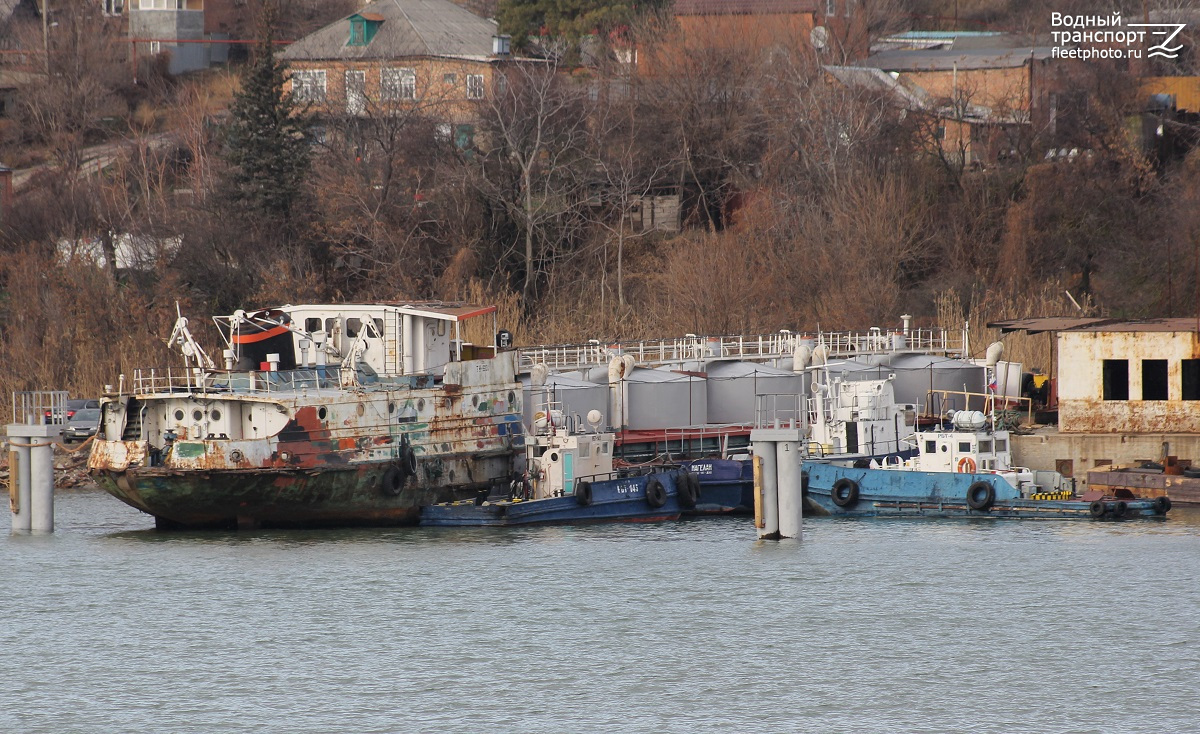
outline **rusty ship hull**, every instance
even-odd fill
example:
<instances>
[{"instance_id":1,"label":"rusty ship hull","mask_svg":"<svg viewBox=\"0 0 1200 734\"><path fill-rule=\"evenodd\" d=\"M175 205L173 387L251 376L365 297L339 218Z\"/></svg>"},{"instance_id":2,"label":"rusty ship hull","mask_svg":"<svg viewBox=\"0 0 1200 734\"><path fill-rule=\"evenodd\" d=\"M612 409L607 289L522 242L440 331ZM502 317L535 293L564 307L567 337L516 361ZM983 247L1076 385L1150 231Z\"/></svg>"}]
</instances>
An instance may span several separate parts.
<instances>
[{"instance_id":1,"label":"rusty ship hull","mask_svg":"<svg viewBox=\"0 0 1200 734\"><path fill-rule=\"evenodd\" d=\"M227 363L223 371L205 363L182 318L176 327L193 360L186 369L140 370L103 400L101 423L88 461L89 472L100 486L120 500L155 517L158 527L275 527L416 524L420 506L469 498L512 479L514 453L523 446L521 385L516 379L516 355L451 340L463 318L492 312L471 307L377 304L357 306L300 306L229 317Z\"/></svg>"},{"instance_id":2,"label":"rusty ship hull","mask_svg":"<svg viewBox=\"0 0 1200 734\"><path fill-rule=\"evenodd\" d=\"M275 391L263 394L215 391L223 385L217 380L206 390L146 394L107 402L104 427L89 458L89 470L99 485L117 498L155 517L165 527L371 525L416 523L421 505L462 499L510 478L514 443L521 445L518 383L421 387L417 380L407 388L393 386L348 395L340 389ZM181 412L185 420L209 420L196 431L171 422ZM244 428L257 422L268 436L246 438ZM244 425L240 437L230 437L238 418Z\"/></svg>"}]
</instances>

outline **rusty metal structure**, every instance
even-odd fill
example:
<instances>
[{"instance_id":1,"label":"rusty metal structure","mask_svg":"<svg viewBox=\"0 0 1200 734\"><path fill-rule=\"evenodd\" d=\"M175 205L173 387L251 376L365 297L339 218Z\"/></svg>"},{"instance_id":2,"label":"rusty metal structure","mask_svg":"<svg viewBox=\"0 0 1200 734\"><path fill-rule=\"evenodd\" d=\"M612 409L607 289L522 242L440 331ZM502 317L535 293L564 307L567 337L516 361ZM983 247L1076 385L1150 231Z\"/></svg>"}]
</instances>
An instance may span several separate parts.
<instances>
[{"instance_id":1,"label":"rusty metal structure","mask_svg":"<svg viewBox=\"0 0 1200 734\"><path fill-rule=\"evenodd\" d=\"M184 366L138 371L108 391L102 403L102 423L88 462L91 474L102 487L121 500L154 516L159 527L271 527L408 524L417 522L421 505L464 499L511 478L513 449L523 444L521 386L515 378L516 354L463 342L460 325L468 319L493 316L496 308L447 303L379 304L290 306L214 318L225 342L222 367L218 367L191 335L186 318L179 317L170 340L184 355Z\"/></svg>"}]
</instances>

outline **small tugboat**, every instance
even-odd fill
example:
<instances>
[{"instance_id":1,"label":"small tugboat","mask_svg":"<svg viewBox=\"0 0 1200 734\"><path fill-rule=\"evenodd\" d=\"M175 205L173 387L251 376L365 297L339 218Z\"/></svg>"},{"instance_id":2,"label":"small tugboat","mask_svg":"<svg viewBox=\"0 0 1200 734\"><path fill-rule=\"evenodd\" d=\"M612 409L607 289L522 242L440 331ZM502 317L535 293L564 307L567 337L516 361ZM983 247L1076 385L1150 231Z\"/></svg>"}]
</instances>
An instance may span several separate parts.
<instances>
[{"instance_id":1,"label":"small tugboat","mask_svg":"<svg viewBox=\"0 0 1200 734\"><path fill-rule=\"evenodd\" d=\"M1169 498L1139 499L1131 496L1075 495L1072 483L1055 472L1035 471L1011 465L1008 431L989 429L985 415L978 411L958 411L953 414L951 430L918 431L918 456L907 460L858 462L848 466L812 460L803 463L807 510L817 514L848 516L890 516L1024 518L1072 518L1117 519L1166 515L1171 506Z\"/></svg>"},{"instance_id":2,"label":"small tugboat","mask_svg":"<svg viewBox=\"0 0 1200 734\"><path fill-rule=\"evenodd\" d=\"M287 306L214 318L225 344L223 369L217 367L193 337L186 318L179 316L169 342L184 354L184 367L137 370L104 396L100 428L87 466L99 486L130 505L154 516L158 527L270 527L416 524L422 505L471 497L513 476L513 448L522 445L521 386L515 379L516 353L464 341L463 322L491 315L493 333L495 308L452 303L379 303L375 304Z\"/></svg>"},{"instance_id":3,"label":"small tugboat","mask_svg":"<svg viewBox=\"0 0 1200 734\"><path fill-rule=\"evenodd\" d=\"M595 410L588 417L593 429L591 433L582 432L561 410L550 408L535 414L533 431L525 440L527 470L504 492L493 491L474 500L440 503L421 508L420 524L424 526L505 526L539 524L566 524L604 522L654 522L677 519L683 508L696 508L701 487L695 475L683 469L657 467L654 471L638 474L630 470L614 471L612 463L615 434L599 432L600 414Z\"/></svg>"}]
</instances>

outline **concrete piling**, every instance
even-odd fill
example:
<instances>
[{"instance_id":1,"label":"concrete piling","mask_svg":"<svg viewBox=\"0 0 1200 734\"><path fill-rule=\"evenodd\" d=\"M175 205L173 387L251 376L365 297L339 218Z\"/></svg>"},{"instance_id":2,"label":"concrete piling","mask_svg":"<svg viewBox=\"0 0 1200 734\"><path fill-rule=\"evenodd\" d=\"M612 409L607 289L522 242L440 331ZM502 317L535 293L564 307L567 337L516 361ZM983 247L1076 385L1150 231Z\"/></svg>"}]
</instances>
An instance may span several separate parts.
<instances>
[{"instance_id":1,"label":"concrete piling","mask_svg":"<svg viewBox=\"0 0 1200 734\"><path fill-rule=\"evenodd\" d=\"M54 531L54 447L66 423L66 392L34 391L13 394L13 417L16 422L8 425L6 431L10 452L10 505L12 509L12 532L17 533L48 533Z\"/></svg>"},{"instance_id":2,"label":"concrete piling","mask_svg":"<svg viewBox=\"0 0 1200 734\"><path fill-rule=\"evenodd\" d=\"M754 456L755 516L759 539L802 538L803 502L801 469L803 430L793 425L779 428L754 429L751 434L751 443Z\"/></svg>"}]
</instances>

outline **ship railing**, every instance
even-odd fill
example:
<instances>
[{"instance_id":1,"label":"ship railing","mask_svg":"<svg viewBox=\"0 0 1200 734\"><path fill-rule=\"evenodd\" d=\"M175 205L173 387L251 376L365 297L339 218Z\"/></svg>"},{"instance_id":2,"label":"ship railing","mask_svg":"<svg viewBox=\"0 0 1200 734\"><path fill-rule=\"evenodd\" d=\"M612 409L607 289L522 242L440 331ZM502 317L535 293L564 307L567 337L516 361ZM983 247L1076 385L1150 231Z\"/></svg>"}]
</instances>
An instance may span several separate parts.
<instances>
[{"instance_id":1,"label":"ship railing","mask_svg":"<svg viewBox=\"0 0 1200 734\"><path fill-rule=\"evenodd\" d=\"M63 425L67 423L67 409L68 391L19 391L12 394L12 422L16 424L29 425Z\"/></svg>"},{"instance_id":2,"label":"ship railing","mask_svg":"<svg viewBox=\"0 0 1200 734\"><path fill-rule=\"evenodd\" d=\"M194 393L205 394L218 393L265 394L302 391L308 389L340 388L340 368L327 366L319 368L273 371L231 372L175 368L155 369L138 369L134 371L131 389L134 396L168 393ZM120 390L125 390L124 379Z\"/></svg>"},{"instance_id":3,"label":"ship railing","mask_svg":"<svg viewBox=\"0 0 1200 734\"><path fill-rule=\"evenodd\" d=\"M755 410L754 425L756 429L802 428L805 424L805 396L795 393L768 393L755 396Z\"/></svg>"},{"instance_id":4,"label":"ship railing","mask_svg":"<svg viewBox=\"0 0 1200 734\"><path fill-rule=\"evenodd\" d=\"M527 371L537 364L544 364L552 370L606 365L613 357L631 355L638 364L656 364L711 359L730 359L757 361L792 357L797 347L804 345L814 348L824 345L828 358L845 358L869 354L908 352L964 357L968 354L968 338L965 330L957 332L940 328L910 329L907 333L875 328L865 331L807 333L785 331L769 334L709 336L690 335L667 339L605 342L594 340L585 343L526 347L519 349L519 370Z\"/></svg>"},{"instance_id":5,"label":"ship railing","mask_svg":"<svg viewBox=\"0 0 1200 734\"><path fill-rule=\"evenodd\" d=\"M1000 396L990 392L980 392L945 390L929 390L927 394L927 412L924 417L940 417L957 410L971 410L980 405L982 412L988 416L1010 413L1024 413L1027 426L1033 424L1032 398L1022 396ZM1012 411L1008 406L1016 404L1018 410Z\"/></svg>"}]
</instances>

